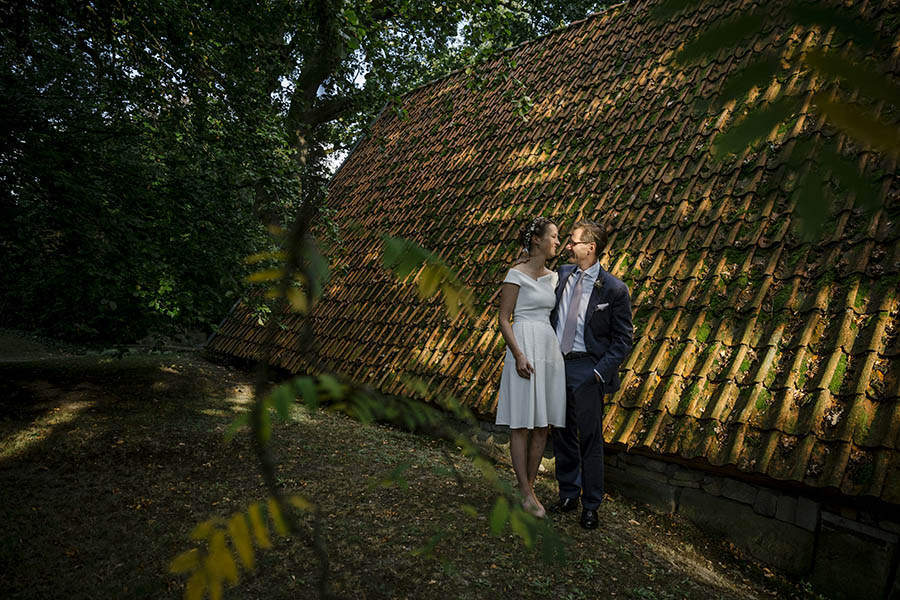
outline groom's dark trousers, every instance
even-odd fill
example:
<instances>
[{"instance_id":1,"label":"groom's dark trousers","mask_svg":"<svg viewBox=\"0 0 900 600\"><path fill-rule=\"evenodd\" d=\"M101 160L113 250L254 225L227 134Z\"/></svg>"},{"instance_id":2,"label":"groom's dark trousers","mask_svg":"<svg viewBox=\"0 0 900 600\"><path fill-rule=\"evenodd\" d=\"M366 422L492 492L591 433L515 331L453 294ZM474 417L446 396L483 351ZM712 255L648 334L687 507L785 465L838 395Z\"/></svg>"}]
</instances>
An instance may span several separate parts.
<instances>
[{"instance_id":1,"label":"groom's dark trousers","mask_svg":"<svg viewBox=\"0 0 900 600\"><path fill-rule=\"evenodd\" d=\"M594 360L584 352L584 357L565 360L567 406L566 415L566 424L564 428L552 427L553 448L556 464L556 476L559 483L560 497L578 499L580 494L583 509L598 509L604 494L604 455L602 429L603 407L603 385L596 380L594 372Z\"/></svg>"}]
</instances>

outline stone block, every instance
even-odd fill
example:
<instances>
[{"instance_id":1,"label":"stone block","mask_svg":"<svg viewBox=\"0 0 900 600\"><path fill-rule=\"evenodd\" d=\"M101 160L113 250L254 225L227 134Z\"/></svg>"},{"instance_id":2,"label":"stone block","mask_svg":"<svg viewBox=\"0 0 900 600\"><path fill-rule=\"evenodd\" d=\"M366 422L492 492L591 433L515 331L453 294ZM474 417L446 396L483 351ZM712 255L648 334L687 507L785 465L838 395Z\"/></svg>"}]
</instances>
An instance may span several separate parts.
<instances>
[{"instance_id":1,"label":"stone block","mask_svg":"<svg viewBox=\"0 0 900 600\"><path fill-rule=\"evenodd\" d=\"M795 497L787 495L783 495L779 497L775 515L777 519L791 523L795 523L797 501Z\"/></svg>"},{"instance_id":2,"label":"stone block","mask_svg":"<svg viewBox=\"0 0 900 600\"><path fill-rule=\"evenodd\" d=\"M677 489L665 482L635 475L635 468L630 467L626 470L612 469L606 471L606 482L608 487L624 496L646 504L655 511L666 513L674 513L677 503Z\"/></svg>"},{"instance_id":3,"label":"stone block","mask_svg":"<svg viewBox=\"0 0 900 600\"><path fill-rule=\"evenodd\" d=\"M804 497L798 497L795 515L795 524L809 531L815 531L819 518L819 513L820 507L818 503Z\"/></svg>"},{"instance_id":4,"label":"stone block","mask_svg":"<svg viewBox=\"0 0 900 600\"><path fill-rule=\"evenodd\" d=\"M671 476L671 481L680 481L701 482L705 476L702 472L692 469L676 466L676 467Z\"/></svg>"},{"instance_id":5,"label":"stone block","mask_svg":"<svg viewBox=\"0 0 900 600\"><path fill-rule=\"evenodd\" d=\"M823 511L820 525L812 575L812 585L821 590L828 590L831 595L865 599L884 599L891 589L892 566L897 549L896 536L867 525L855 522Z\"/></svg>"},{"instance_id":6,"label":"stone block","mask_svg":"<svg viewBox=\"0 0 900 600\"><path fill-rule=\"evenodd\" d=\"M753 504L755 500L758 490L756 487L733 479L724 479L722 486L721 494L727 498L747 504Z\"/></svg>"},{"instance_id":7,"label":"stone block","mask_svg":"<svg viewBox=\"0 0 900 600\"><path fill-rule=\"evenodd\" d=\"M900 523L892 521L883 520L879 522L879 527L884 530L896 534L900 534Z\"/></svg>"},{"instance_id":8,"label":"stone block","mask_svg":"<svg viewBox=\"0 0 900 600\"><path fill-rule=\"evenodd\" d=\"M696 481L684 480L670 479L669 482L672 486L691 488L696 489L700 489L701 485L700 482Z\"/></svg>"},{"instance_id":9,"label":"stone block","mask_svg":"<svg viewBox=\"0 0 900 600\"><path fill-rule=\"evenodd\" d=\"M702 528L721 534L759 560L791 573L801 574L808 571L812 562L815 539L813 534L792 524L782 522L756 514L750 506L724 497L717 497L700 490L683 489L679 499L678 512Z\"/></svg>"},{"instance_id":10,"label":"stone block","mask_svg":"<svg viewBox=\"0 0 900 600\"><path fill-rule=\"evenodd\" d=\"M626 470L638 477L663 482L669 482L669 477L664 473L658 472L645 469L631 465L627 465Z\"/></svg>"},{"instance_id":11,"label":"stone block","mask_svg":"<svg viewBox=\"0 0 900 600\"><path fill-rule=\"evenodd\" d=\"M661 473L665 472L669 465L665 462L638 455L630 454L623 454L622 458L626 463L643 468L650 471Z\"/></svg>"},{"instance_id":12,"label":"stone block","mask_svg":"<svg viewBox=\"0 0 900 600\"><path fill-rule=\"evenodd\" d=\"M704 491L712 495L717 496L721 495L722 492L723 478L709 475L705 475L702 481L701 486Z\"/></svg>"},{"instance_id":13,"label":"stone block","mask_svg":"<svg viewBox=\"0 0 900 600\"><path fill-rule=\"evenodd\" d=\"M769 490L760 489L757 494L753 507L754 511L759 514L766 517L774 517L776 513L778 498L778 494Z\"/></svg>"}]
</instances>

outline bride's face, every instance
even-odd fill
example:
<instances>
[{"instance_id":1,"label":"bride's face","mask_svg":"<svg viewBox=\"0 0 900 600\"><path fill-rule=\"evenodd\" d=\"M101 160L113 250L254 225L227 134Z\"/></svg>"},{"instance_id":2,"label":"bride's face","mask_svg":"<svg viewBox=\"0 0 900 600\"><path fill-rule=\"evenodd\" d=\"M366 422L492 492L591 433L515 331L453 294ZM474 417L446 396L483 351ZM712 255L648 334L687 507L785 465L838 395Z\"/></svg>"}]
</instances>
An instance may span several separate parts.
<instances>
[{"instance_id":1,"label":"bride's face","mask_svg":"<svg viewBox=\"0 0 900 600\"><path fill-rule=\"evenodd\" d=\"M539 251L549 258L555 256L560 243L557 226L551 223L546 226L542 236L534 238L535 249Z\"/></svg>"}]
</instances>

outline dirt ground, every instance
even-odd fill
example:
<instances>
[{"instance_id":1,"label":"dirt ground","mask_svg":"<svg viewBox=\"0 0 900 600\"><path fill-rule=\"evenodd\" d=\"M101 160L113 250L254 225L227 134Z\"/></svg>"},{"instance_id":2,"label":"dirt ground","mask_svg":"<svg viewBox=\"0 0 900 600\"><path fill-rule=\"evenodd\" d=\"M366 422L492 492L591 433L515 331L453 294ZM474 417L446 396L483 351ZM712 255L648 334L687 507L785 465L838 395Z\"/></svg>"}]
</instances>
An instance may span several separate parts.
<instances>
[{"instance_id":1,"label":"dirt ground","mask_svg":"<svg viewBox=\"0 0 900 600\"><path fill-rule=\"evenodd\" d=\"M184 595L184 578L167 573L170 560L194 544L187 534L200 522L214 516L227 517L266 496L245 431L226 444L223 432L252 399L248 374L238 369L210 361L200 353L174 354L89 350L8 331L0 333L0 598L176 598ZM298 404L287 423L276 426L271 442L279 459L279 483L286 492L305 495L320 508L331 571L327 587L334 597L359 598L717 598L816 597L804 582L793 581L741 556L725 541L709 537L682 519L653 513L621 497L611 496L601 508L601 529L590 533L577 526L577 516L556 517L551 524L565 543L566 561L562 564L546 563L534 549L525 548L509 529L493 535L487 522L495 496L476 468L447 443L380 425L367 425L325 410L308 411ZM315 596L317 577L313 555L302 539L278 539L272 549L259 551L256 568L225 594L233 598L290 598ZM536 487L543 498L553 500L554 482L541 476ZM402 467L403 485L379 485L385 474ZM497 467L502 478L514 480L510 467L502 463ZM432 554L419 552L425 544L438 538ZM459 471L460 481L448 473L448 465Z\"/></svg>"}]
</instances>

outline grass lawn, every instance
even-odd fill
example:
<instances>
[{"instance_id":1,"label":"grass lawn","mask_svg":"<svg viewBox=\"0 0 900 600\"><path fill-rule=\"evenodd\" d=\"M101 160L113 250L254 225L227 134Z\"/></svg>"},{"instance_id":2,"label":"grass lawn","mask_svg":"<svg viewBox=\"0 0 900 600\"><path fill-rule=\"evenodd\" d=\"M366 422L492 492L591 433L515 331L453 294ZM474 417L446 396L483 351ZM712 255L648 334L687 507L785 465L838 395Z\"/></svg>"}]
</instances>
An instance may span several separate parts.
<instances>
[{"instance_id":1,"label":"grass lawn","mask_svg":"<svg viewBox=\"0 0 900 600\"><path fill-rule=\"evenodd\" d=\"M207 362L197 355L154 355L119 358L29 355L17 361L0 360L0 598L177 598L183 595L185 578L166 573L170 559L192 546L188 534L196 524L212 516L225 517L266 496L245 431L226 444L223 431L250 400L249 376L239 371ZM332 572L329 587L336 596L351 598L561 598L704 598L808 597L807 588L738 555L724 542L708 537L681 519L657 515L620 497L610 496L600 509L601 528L590 533L578 527L578 512L555 518L553 524L566 543L567 560L563 565L543 562L536 551L524 548L508 527L502 535L493 535L487 522L494 495L480 473L449 444L380 425L362 425L344 416L295 407L292 422L274 427L272 440L280 463L279 478L286 492L303 494L320 506ZM278 538L273 549L257 552L257 568L226 592L226 598L302 598L315 596L315 559L302 541ZM400 464L408 464L405 486L380 487L378 481ZM545 504L554 500L555 482L544 474L537 484ZM437 533L443 534L431 558L413 553ZM462 485L446 472L447 455L464 477ZM475 506L480 516L471 517L459 509L464 504ZM509 465L499 464L501 477L514 481Z\"/></svg>"}]
</instances>

